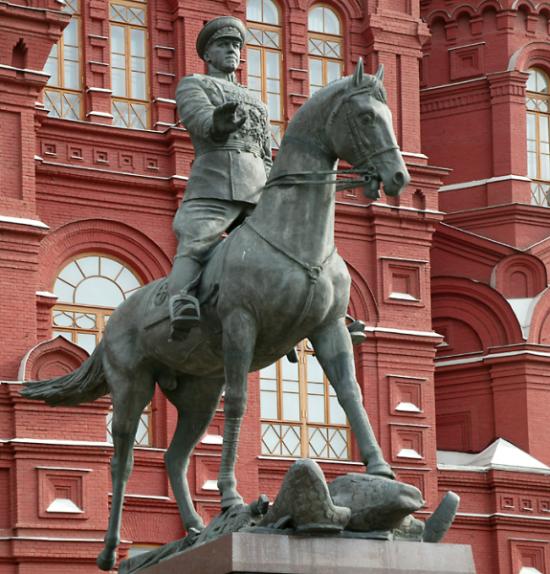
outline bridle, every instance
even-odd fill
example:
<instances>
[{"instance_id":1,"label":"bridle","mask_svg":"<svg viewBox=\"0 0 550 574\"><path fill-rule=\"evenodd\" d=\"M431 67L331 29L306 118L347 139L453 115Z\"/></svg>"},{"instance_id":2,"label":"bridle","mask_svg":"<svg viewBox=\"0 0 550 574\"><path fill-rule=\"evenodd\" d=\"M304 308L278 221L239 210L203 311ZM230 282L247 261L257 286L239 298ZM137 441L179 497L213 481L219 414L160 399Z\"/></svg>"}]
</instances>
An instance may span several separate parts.
<instances>
[{"instance_id":1,"label":"bridle","mask_svg":"<svg viewBox=\"0 0 550 574\"><path fill-rule=\"evenodd\" d=\"M345 169L306 171L284 173L268 180L264 189L269 188L275 185L299 185L322 184L335 184L336 192L357 187L365 186L365 196L374 199L380 198L378 192L373 192L366 186L370 184L374 178L379 179L377 169L372 160L377 157L399 149L398 145L390 145L372 152L366 156L360 164L356 167ZM342 98L331 112L327 122L327 130L330 130L335 117L342 106L348 107L351 99L359 94L364 93L372 97L373 85L369 84L348 94ZM350 110L346 109L346 120L353 136L354 147L359 156L359 150L367 147L358 125ZM340 179L339 176L357 175L362 176L355 178L345 177ZM335 179L325 179L321 176L336 175Z\"/></svg>"}]
</instances>

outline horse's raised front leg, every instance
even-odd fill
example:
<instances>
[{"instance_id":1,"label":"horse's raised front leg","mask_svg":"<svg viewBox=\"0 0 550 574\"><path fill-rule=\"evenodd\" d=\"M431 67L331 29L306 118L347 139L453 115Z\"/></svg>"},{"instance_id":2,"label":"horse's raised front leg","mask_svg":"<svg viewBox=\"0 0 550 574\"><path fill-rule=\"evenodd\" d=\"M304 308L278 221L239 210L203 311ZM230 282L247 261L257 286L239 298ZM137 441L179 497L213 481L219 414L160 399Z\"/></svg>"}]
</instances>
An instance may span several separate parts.
<instances>
[{"instance_id":1,"label":"horse's raised front leg","mask_svg":"<svg viewBox=\"0 0 550 574\"><path fill-rule=\"evenodd\" d=\"M336 393L339 402L347 416L359 447L362 460L367 467L369 473L394 478L394 474L384 458L373 431L363 404L361 392L356 379L355 369L351 339L343 318L320 329L310 337L317 357Z\"/></svg>"},{"instance_id":2,"label":"horse's raised front leg","mask_svg":"<svg viewBox=\"0 0 550 574\"><path fill-rule=\"evenodd\" d=\"M154 389L154 381L141 375L131 380L124 375L120 375L109 368L107 372L112 396L113 407L112 432L114 451L111 463L112 485L112 498L108 529L104 539L105 543L104 548L97 558L97 564L100 569L106 571L113 569L116 559L116 549L120 542L120 532L124 494L125 490L133 465L133 451L134 441L142 411L152 398Z\"/></svg>"},{"instance_id":3,"label":"horse's raised front leg","mask_svg":"<svg viewBox=\"0 0 550 574\"><path fill-rule=\"evenodd\" d=\"M224 379L207 379L190 377L186 376L185 379L180 380L175 390L163 392L178 411L178 420L176 429L169 447L165 456L165 461L173 492L179 508L183 524L188 532L192 529L202 530L204 526L202 519L196 511L192 501L187 478L187 471L191 454L195 446L208 427L218 405L223 387Z\"/></svg>"},{"instance_id":4,"label":"horse's raised front leg","mask_svg":"<svg viewBox=\"0 0 550 574\"><path fill-rule=\"evenodd\" d=\"M221 502L222 510L244 502L236 488L235 467L241 422L246 408L247 396L247 376L252 361L256 338L256 326L252 317L243 310L235 309L223 320L223 349L226 387L224 401L224 428L222 457L218 481L218 487L222 496Z\"/></svg>"}]
</instances>

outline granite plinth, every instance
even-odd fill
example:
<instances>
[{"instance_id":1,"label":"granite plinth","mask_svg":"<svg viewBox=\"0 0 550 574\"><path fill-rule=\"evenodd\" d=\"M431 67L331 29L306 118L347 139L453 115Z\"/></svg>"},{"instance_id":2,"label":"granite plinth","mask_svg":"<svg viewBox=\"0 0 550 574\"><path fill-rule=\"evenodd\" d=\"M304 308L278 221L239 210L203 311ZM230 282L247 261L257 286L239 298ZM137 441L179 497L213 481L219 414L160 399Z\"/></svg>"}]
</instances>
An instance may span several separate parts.
<instances>
[{"instance_id":1,"label":"granite plinth","mask_svg":"<svg viewBox=\"0 0 550 574\"><path fill-rule=\"evenodd\" d=\"M143 574L320 574L476 574L471 549L463 545L436 544L402 541L389 542L385 541L259 534L251 533L232 533L144 570Z\"/></svg>"}]
</instances>

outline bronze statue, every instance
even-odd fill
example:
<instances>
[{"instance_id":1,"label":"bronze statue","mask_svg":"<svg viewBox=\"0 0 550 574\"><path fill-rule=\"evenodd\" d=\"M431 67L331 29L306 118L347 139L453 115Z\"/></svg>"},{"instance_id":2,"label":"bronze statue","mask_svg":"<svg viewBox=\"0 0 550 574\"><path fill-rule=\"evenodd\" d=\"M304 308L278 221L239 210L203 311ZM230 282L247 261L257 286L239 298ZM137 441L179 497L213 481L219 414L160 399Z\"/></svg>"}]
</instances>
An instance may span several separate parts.
<instances>
[{"instance_id":1,"label":"bronze statue","mask_svg":"<svg viewBox=\"0 0 550 574\"><path fill-rule=\"evenodd\" d=\"M186 530L205 527L193 505L186 476L190 455L211 421L225 387L223 448L218 483L223 509L242 503L234 475L240 427L247 400L247 374L275 362L303 338L309 338L356 436L361 458L371 474L394 477L390 467L385 461L366 414L355 373L351 339L345 324L351 278L334 245L334 205L336 188L363 186L366 194L376 198L381 182L386 195L399 195L410 179L397 145L382 83L383 69L374 76L364 74L361 60L353 76L345 77L318 91L296 114L289 125L269 177L254 212L220 244L215 247L204 267L197 296L201 306L200 321L193 325L183 340L168 341L171 329L168 319L152 325L148 317L167 305L167 279L161 279L142 287L113 312L103 338L90 358L74 373L48 381L28 383L23 392L24 396L66 406L91 401L110 392L113 404L112 508L104 548L97 560L100 568L107 571L113 567L120 538L120 522L125 488L132 466L133 442L142 410L151 399L157 382L178 411L178 424L166 456L167 470ZM352 165L350 170L336 170L338 157ZM340 172L357 176L351 179L336 179Z\"/></svg>"},{"instance_id":2,"label":"bronze statue","mask_svg":"<svg viewBox=\"0 0 550 574\"><path fill-rule=\"evenodd\" d=\"M182 339L193 324L200 320L200 307L194 292L198 284L204 261L223 233L250 213L259 198L272 164L268 117L266 105L243 86L236 83L235 73L240 61L240 52L245 39L246 30L241 21L234 17L224 16L209 21L200 32L196 45L198 54L208 65L208 75L196 74L184 77L177 87L176 100L181 120L190 133L195 151L195 157L184 199L175 217L174 230L178 239L178 247L172 271L168 279L169 302L173 339Z\"/></svg>"}]
</instances>

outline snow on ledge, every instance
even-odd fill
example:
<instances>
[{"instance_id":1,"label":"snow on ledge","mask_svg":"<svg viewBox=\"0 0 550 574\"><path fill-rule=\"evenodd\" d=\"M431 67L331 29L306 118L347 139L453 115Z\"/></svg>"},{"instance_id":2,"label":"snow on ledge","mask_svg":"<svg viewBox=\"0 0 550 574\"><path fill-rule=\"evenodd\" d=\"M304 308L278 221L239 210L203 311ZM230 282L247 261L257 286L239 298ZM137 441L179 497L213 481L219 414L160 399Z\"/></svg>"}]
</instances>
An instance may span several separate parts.
<instances>
[{"instance_id":1,"label":"snow on ledge","mask_svg":"<svg viewBox=\"0 0 550 574\"><path fill-rule=\"evenodd\" d=\"M418 299L414 296L408 293L396 292L391 292L390 295L390 299L404 300L409 301L418 301Z\"/></svg>"},{"instance_id":2,"label":"snow on ledge","mask_svg":"<svg viewBox=\"0 0 550 574\"><path fill-rule=\"evenodd\" d=\"M212 479L207 479L203 484L201 488L204 490L209 491L218 491L217 481Z\"/></svg>"},{"instance_id":3,"label":"snow on ledge","mask_svg":"<svg viewBox=\"0 0 550 574\"><path fill-rule=\"evenodd\" d=\"M219 435L209 434L205 434L201 440L201 444L221 445L223 444L223 436Z\"/></svg>"},{"instance_id":4,"label":"snow on ledge","mask_svg":"<svg viewBox=\"0 0 550 574\"><path fill-rule=\"evenodd\" d=\"M451 451L437 451L437 458L438 468L443 469L448 469L483 472L492 469L497 469L513 471L524 471L550 473L550 467L536 459L529 454L504 439L500 438L479 453L470 453Z\"/></svg>"},{"instance_id":5,"label":"snow on ledge","mask_svg":"<svg viewBox=\"0 0 550 574\"><path fill-rule=\"evenodd\" d=\"M49 226L43 222L38 220L1 215L0 216L0 222L17 224L40 228L43 229L49 229Z\"/></svg>"},{"instance_id":6,"label":"snow on ledge","mask_svg":"<svg viewBox=\"0 0 550 574\"><path fill-rule=\"evenodd\" d=\"M416 450L409 448L403 448L398 452L397 456L399 457L413 459L421 459L422 457Z\"/></svg>"},{"instance_id":7,"label":"snow on ledge","mask_svg":"<svg viewBox=\"0 0 550 574\"><path fill-rule=\"evenodd\" d=\"M403 412L419 413L422 412L420 408L416 405L410 402L400 402L395 408L396 411Z\"/></svg>"},{"instance_id":8,"label":"snow on ledge","mask_svg":"<svg viewBox=\"0 0 550 574\"><path fill-rule=\"evenodd\" d=\"M83 510L78 507L72 500L65 498L56 498L48 507L46 511L53 513L83 513Z\"/></svg>"},{"instance_id":9,"label":"snow on ledge","mask_svg":"<svg viewBox=\"0 0 550 574\"><path fill-rule=\"evenodd\" d=\"M50 298L54 299L53 298L57 299L58 297L57 295L51 292L47 291L36 291L35 295Z\"/></svg>"}]
</instances>

